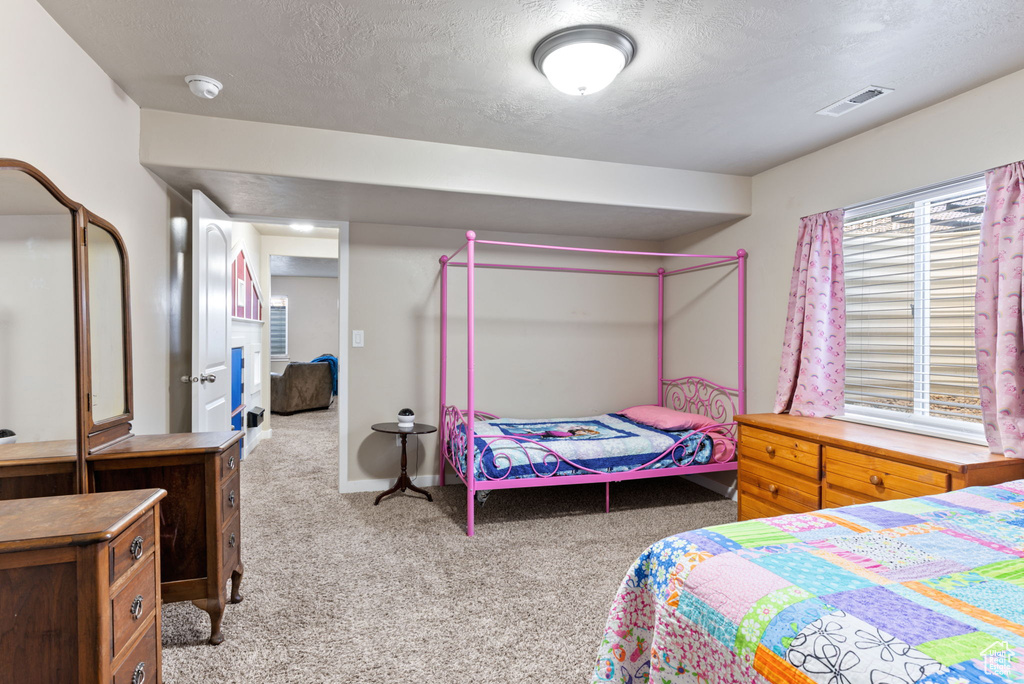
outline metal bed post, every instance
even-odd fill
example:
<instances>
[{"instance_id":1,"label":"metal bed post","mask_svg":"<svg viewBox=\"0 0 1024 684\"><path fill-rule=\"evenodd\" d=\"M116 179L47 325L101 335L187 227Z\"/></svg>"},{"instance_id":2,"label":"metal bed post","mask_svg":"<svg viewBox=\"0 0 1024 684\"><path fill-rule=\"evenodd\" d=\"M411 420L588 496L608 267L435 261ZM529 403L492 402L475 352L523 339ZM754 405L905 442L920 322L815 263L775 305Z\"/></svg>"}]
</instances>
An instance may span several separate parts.
<instances>
[{"instance_id":1,"label":"metal bed post","mask_svg":"<svg viewBox=\"0 0 1024 684\"><path fill-rule=\"evenodd\" d=\"M664 372L664 307L665 269L660 267L657 271L658 277L658 310L657 371L657 386L658 395L657 406L664 406L663 388Z\"/></svg>"},{"instance_id":2,"label":"metal bed post","mask_svg":"<svg viewBox=\"0 0 1024 684\"><path fill-rule=\"evenodd\" d=\"M740 414L746 413L746 390L745 367L745 329L746 325L745 318L745 261L747 254L746 250L740 248L737 252L738 280L738 381L737 387L738 391L738 406Z\"/></svg>"},{"instance_id":3,"label":"metal bed post","mask_svg":"<svg viewBox=\"0 0 1024 684\"><path fill-rule=\"evenodd\" d=\"M467 536L474 536L475 498L475 447L474 438L475 416L475 315L474 311L475 261L475 243L476 235L474 231L468 231L466 235L467 239L467 369L468 394L466 428L466 471L467 493Z\"/></svg>"},{"instance_id":4,"label":"metal bed post","mask_svg":"<svg viewBox=\"0 0 1024 684\"><path fill-rule=\"evenodd\" d=\"M448 257L444 254L439 260L441 265L440 288L441 305L440 310L440 321L441 327L440 336L440 386L439 399L440 403L439 418L442 427L438 432L439 484L442 488L445 484L445 450L444 446L445 434L444 426L446 398L447 360L447 268Z\"/></svg>"}]
</instances>

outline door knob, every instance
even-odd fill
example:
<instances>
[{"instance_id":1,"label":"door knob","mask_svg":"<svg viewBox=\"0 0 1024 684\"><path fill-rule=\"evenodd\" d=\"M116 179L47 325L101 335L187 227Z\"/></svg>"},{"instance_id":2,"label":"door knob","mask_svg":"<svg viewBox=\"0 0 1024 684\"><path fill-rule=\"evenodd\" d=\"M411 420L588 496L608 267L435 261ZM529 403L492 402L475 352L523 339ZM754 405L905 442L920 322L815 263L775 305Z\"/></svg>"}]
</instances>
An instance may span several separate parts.
<instances>
[{"instance_id":1,"label":"door knob","mask_svg":"<svg viewBox=\"0 0 1024 684\"><path fill-rule=\"evenodd\" d=\"M199 377L193 376L185 375L180 377L180 381L183 383L190 384L199 381Z\"/></svg>"},{"instance_id":2,"label":"door knob","mask_svg":"<svg viewBox=\"0 0 1024 684\"><path fill-rule=\"evenodd\" d=\"M211 383L216 381L216 374L201 374L199 378L201 383L211 382Z\"/></svg>"}]
</instances>

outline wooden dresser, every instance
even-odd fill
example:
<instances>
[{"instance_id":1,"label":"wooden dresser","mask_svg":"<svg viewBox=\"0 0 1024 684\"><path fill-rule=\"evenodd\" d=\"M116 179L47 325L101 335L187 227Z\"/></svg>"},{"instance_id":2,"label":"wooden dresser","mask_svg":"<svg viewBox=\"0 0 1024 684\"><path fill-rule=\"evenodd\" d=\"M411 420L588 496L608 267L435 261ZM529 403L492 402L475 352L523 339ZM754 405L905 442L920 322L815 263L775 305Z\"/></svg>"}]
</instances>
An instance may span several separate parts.
<instances>
[{"instance_id":1,"label":"wooden dresser","mask_svg":"<svg viewBox=\"0 0 1024 684\"><path fill-rule=\"evenodd\" d=\"M224 642L221 626L226 603L242 602L239 591L244 571L240 553L241 542L240 431L132 436L89 454L87 461L89 492L105 492L152 488L165 489L168 494L162 505L160 519L162 596L165 603L191 600L210 615L212 645ZM74 441L0 445L0 500L69 494L74 492L75 445ZM224 589L229 578L231 582L230 596Z\"/></svg>"},{"instance_id":2,"label":"wooden dresser","mask_svg":"<svg viewBox=\"0 0 1024 684\"><path fill-rule=\"evenodd\" d=\"M224 639L221 628L226 603L238 603L243 600L239 591L244 571L240 553L241 544L240 431L133 436L88 456L90 491L102 492L157 487L167 490L167 498L162 507L160 528L162 548L161 569L163 600L167 603L190 600L209 614L211 625L210 644L221 644ZM230 597L225 588L229 577L231 581Z\"/></svg>"},{"instance_id":3,"label":"wooden dresser","mask_svg":"<svg viewBox=\"0 0 1024 684\"><path fill-rule=\"evenodd\" d=\"M161 642L158 521L162 489L37 498L0 502L0 684L152 684L161 682Z\"/></svg>"},{"instance_id":4,"label":"wooden dresser","mask_svg":"<svg viewBox=\"0 0 1024 684\"><path fill-rule=\"evenodd\" d=\"M1024 461L990 453L986 447L830 419L771 414L751 414L736 417L739 427L738 490L740 520L803 512L882 500L931 495L970 486L995 484L1024 477Z\"/></svg>"}]
</instances>

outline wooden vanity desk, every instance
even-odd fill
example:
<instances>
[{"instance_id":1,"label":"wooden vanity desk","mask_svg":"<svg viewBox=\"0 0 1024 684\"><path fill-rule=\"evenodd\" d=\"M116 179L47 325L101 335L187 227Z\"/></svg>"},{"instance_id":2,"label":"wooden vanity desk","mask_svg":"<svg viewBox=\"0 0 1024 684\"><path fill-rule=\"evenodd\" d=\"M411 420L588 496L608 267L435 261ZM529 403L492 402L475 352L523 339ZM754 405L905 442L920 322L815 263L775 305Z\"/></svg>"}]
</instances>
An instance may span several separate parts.
<instances>
[{"instance_id":1,"label":"wooden vanity desk","mask_svg":"<svg viewBox=\"0 0 1024 684\"><path fill-rule=\"evenodd\" d=\"M735 417L739 424L738 491L740 520L805 512L848 505L937 494L970 486L989 485L1024 478L1024 461L990 453L987 447L827 418L813 418L780 414L749 414Z\"/></svg>"},{"instance_id":2,"label":"wooden vanity desk","mask_svg":"<svg viewBox=\"0 0 1024 684\"><path fill-rule=\"evenodd\" d=\"M28 525L32 506L45 506L45 498L65 495L106 496L110 493L159 488L167 492L156 518L163 549L159 557L163 602L191 600L211 616L211 644L222 643L221 623L226 603L242 601L238 590L242 579L239 456L240 431L133 436L134 398L129 260L126 245L115 227L63 193L42 172L24 161L0 158L0 289L18 294L0 301L0 318L5 326L0 344L5 363L0 366L0 429L14 433L16 443L0 444L0 501L25 500L22 512ZM86 600L94 593L91 583L80 583L78 590ZM0 582L0 610L10 594ZM114 682L133 681L119 672L114 674ZM217 375L209 374L202 381L215 383ZM159 672L150 672L148 681L159 680ZM5 675L0 660L0 683Z\"/></svg>"},{"instance_id":3,"label":"wooden vanity desk","mask_svg":"<svg viewBox=\"0 0 1024 684\"><path fill-rule=\"evenodd\" d=\"M160 512L162 598L167 603L190 600L210 615L212 644L223 642L221 627L225 604L242 602L239 590L244 571L240 555L241 542L239 456L240 431L131 436L87 456L89 492L105 492L157 488L168 491ZM66 495L74 492L75 455L74 442L42 442L27 444L0 445L0 500ZM228 578L231 582L230 596L225 589Z\"/></svg>"},{"instance_id":4,"label":"wooden vanity desk","mask_svg":"<svg viewBox=\"0 0 1024 684\"><path fill-rule=\"evenodd\" d=\"M156 523L165 492L156 488L126 492L36 498L0 502L0 649L0 684L136 684L161 682L160 586L157 579L160 550Z\"/></svg>"},{"instance_id":5,"label":"wooden vanity desk","mask_svg":"<svg viewBox=\"0 0 1024 684\"><path fill-rule=\"evenodd\" d=\"M90 491L107 492L157 486L169 492L161 511L161 535L162 551L161 574L163 600L167 603L190 600L209 614L211 623L210 644L223 642L221 627L225 604L242 602L239 590L244 571L240 553L241 540L240 497L240 431L133 436L87 456ZM231 581L230 597L225 589L229 577Z\"/></svg>"}]
</instances>

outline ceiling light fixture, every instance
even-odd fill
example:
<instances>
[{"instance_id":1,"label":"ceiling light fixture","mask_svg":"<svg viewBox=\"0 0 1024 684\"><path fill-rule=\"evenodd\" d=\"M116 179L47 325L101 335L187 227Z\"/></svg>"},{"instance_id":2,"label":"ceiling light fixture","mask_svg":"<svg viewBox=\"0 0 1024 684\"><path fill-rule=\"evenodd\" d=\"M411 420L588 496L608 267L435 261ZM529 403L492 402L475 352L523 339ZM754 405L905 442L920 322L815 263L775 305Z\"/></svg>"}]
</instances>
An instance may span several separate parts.
<instances>
[{"instance_id":1,"label":"ceiling light fixture","mask_svg":"<svg viewBox=\"0 0 1024 684\"><path fill-rule=\"evenodd\" d=\"M298 232L308 233L314 230L314 226L312 224L304 223L292 223L289 227Z\"/></svg>"},{"instance_id":2,"label":"ceiling light fixture","mask_svg":"<svg viewBox=\"0 0 1024 684\"><path fill-rule=\"evenodd\" d=\"M633 58L636 51L636 45L632 38L618 30L600 26L577 26L553 33L540 42L534 50L533 63L538 70L545 75L555 88L569 95L582 96L597 92L608 86Z\"/></svg>"},{"instance_id":3,"label":"ceiling light fixture","mask_svg":"<svg viewBox=\"0 0 1024 684\"><path fill-rule=\"evenodd\" d=\"M185 80L193 94L202 99L212 99L216 97L224 86L218 81L210 77L199 75L190 75L185 77Z\"/></svg>"}]
</instances>

